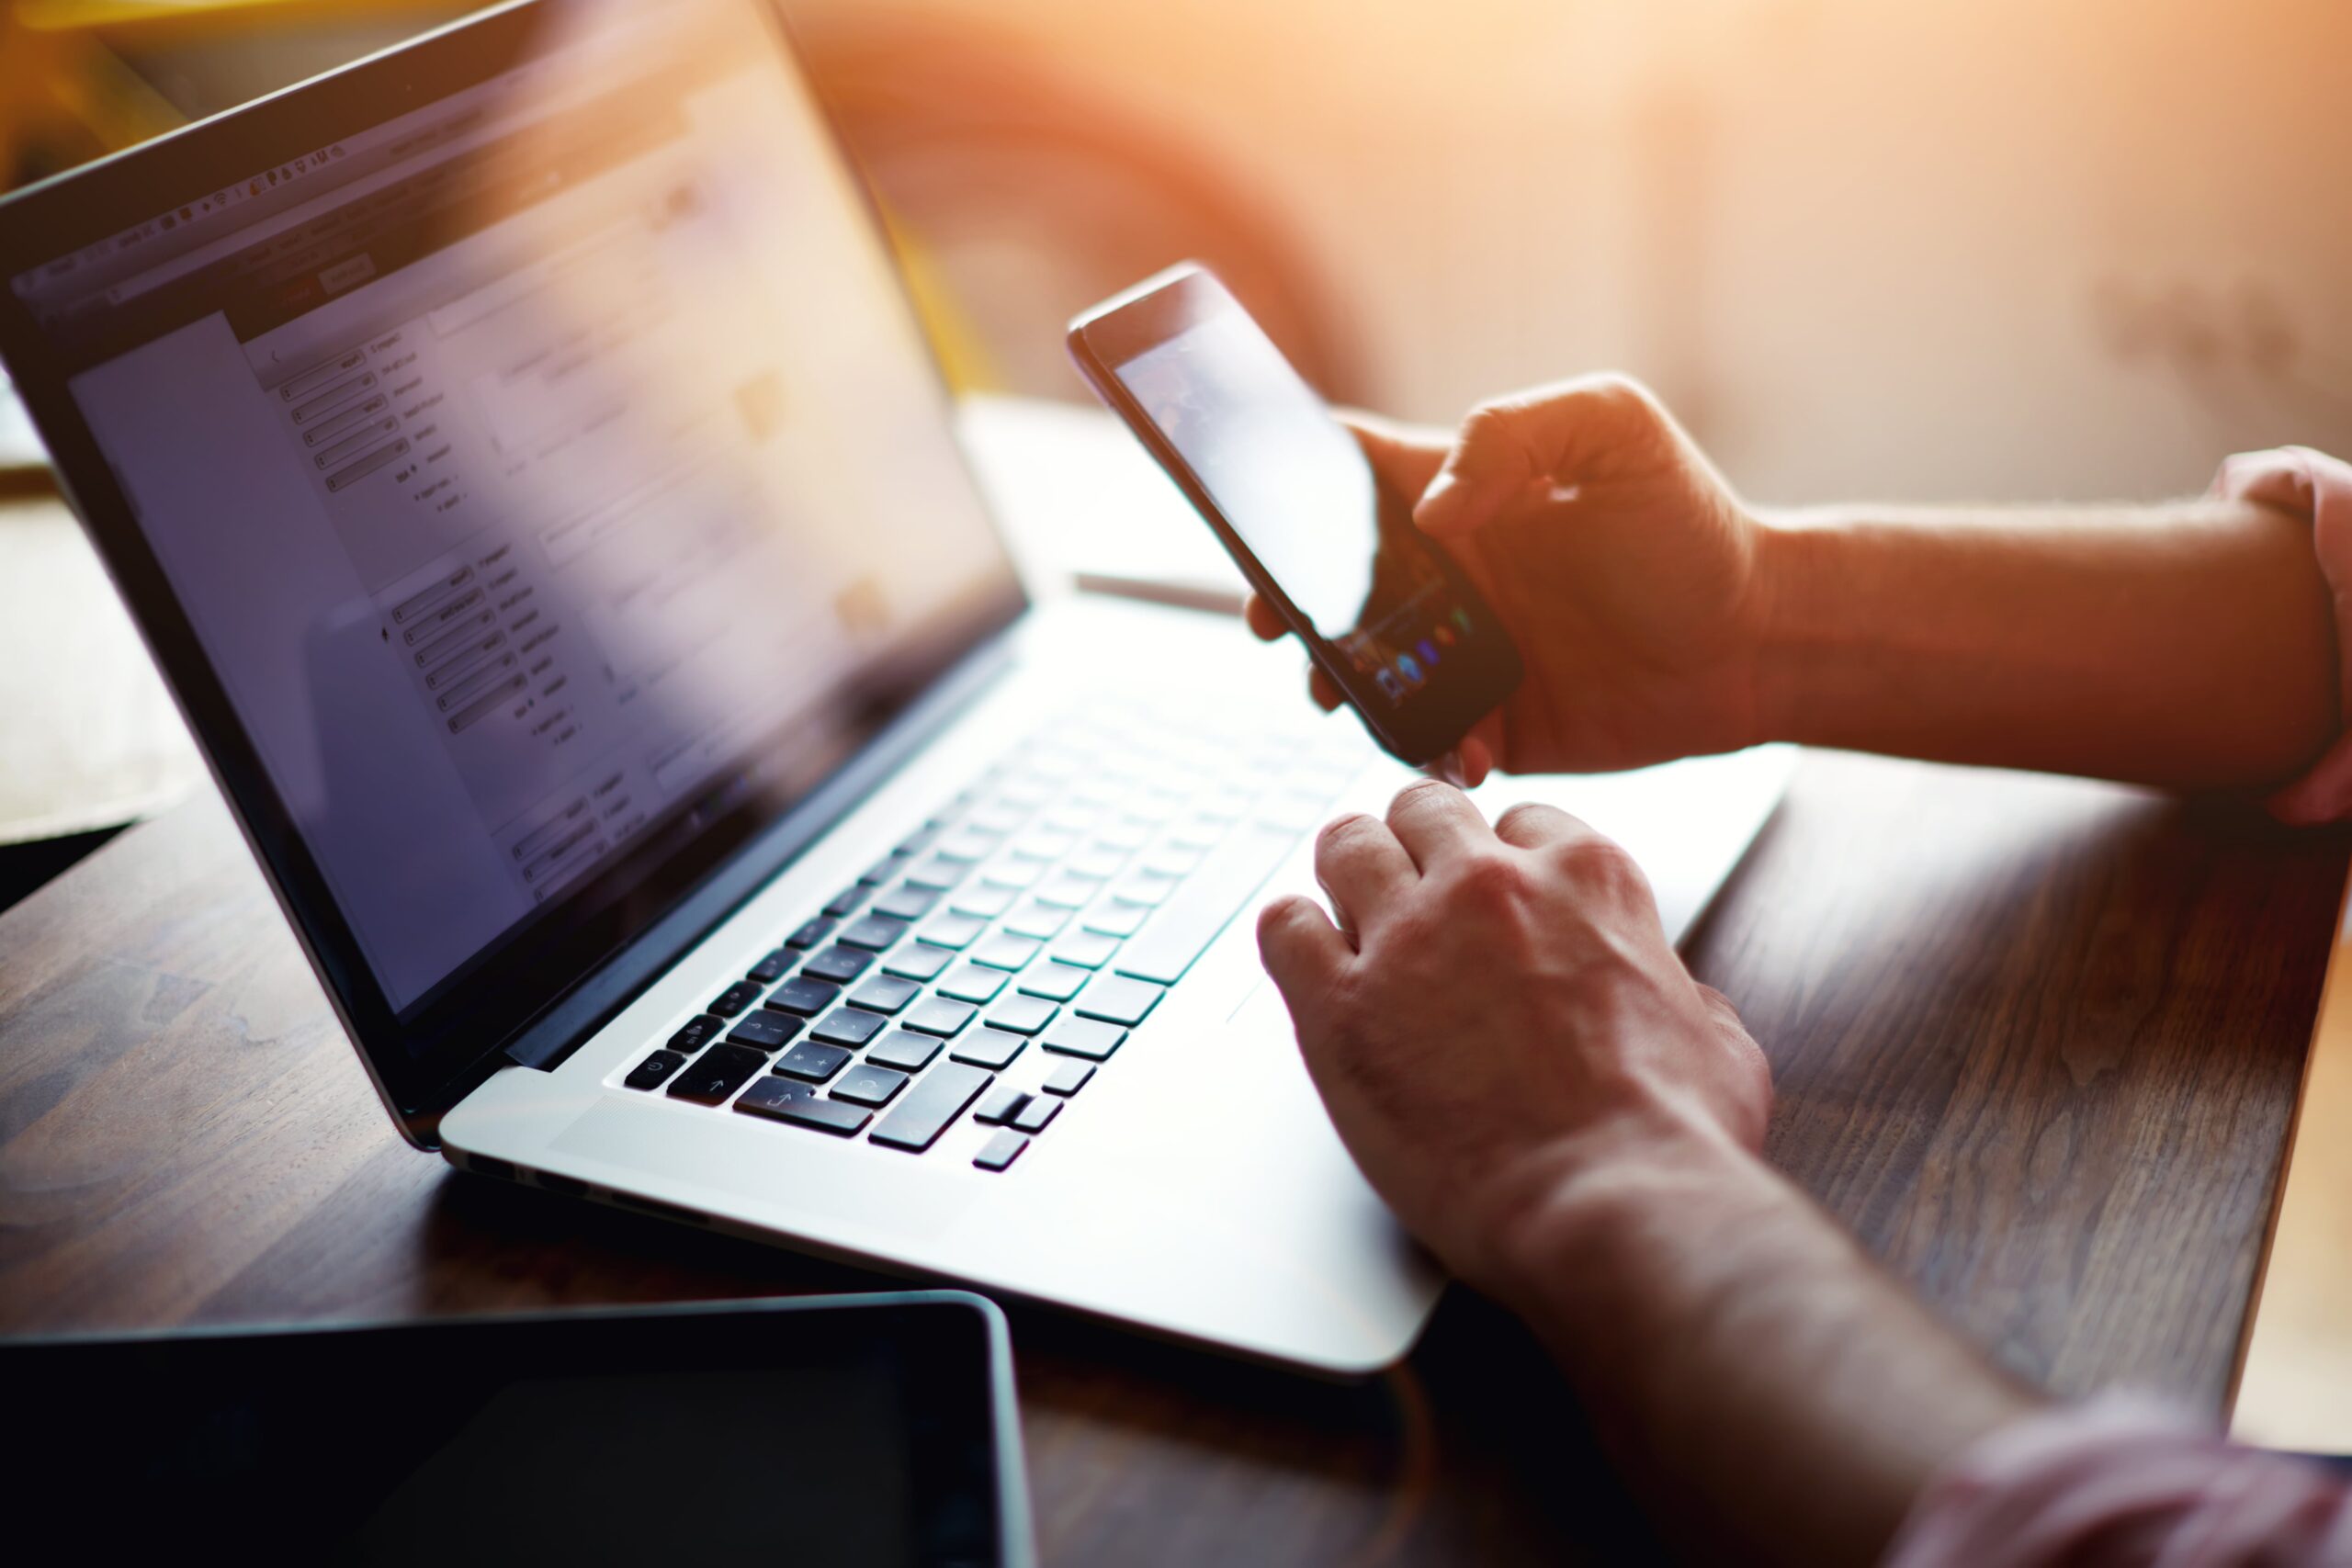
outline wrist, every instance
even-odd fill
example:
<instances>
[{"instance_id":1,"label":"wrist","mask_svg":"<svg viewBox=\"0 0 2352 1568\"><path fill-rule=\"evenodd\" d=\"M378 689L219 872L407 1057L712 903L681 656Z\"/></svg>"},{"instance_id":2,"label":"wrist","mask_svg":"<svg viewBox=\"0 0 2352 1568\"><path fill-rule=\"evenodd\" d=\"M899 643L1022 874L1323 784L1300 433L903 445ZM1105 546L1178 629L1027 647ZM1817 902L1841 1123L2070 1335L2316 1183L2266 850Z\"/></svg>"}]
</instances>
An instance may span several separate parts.
<instances>
[{"instance_id":1,"label":"wrist","mask_svg":"<svg viewBox=\"0 0 2352 1568\"><path fill-rule=\"evenodd\" d=\"M1577 1303L1606 1313L1604 1282L1626 1277L1621 1262L1665 1230L1682 1230L1753 1204L1759 1180L1768 1187L1778 1181L1762 1161L1713 1123L1663 1112L1638 1124L1629 1120L1561 1139L1521 1165L1483 1278L1472 1281L1533 1323L1559 1324Z\"/></svg>"},{"instance_id":2,"label":"wrist","mask_svg":"<svg viewBox=\"0 0 2352 1568\"><path fill-rule=\"evenodd\" d=\"M1751 672L1757 743L1804 739L1808 732L1807 672L1821 629L1823 554L1828 533L1815 517L1793 510L1755 514L1755 578L1758 609Z\"/></svg>"}]
</instances>

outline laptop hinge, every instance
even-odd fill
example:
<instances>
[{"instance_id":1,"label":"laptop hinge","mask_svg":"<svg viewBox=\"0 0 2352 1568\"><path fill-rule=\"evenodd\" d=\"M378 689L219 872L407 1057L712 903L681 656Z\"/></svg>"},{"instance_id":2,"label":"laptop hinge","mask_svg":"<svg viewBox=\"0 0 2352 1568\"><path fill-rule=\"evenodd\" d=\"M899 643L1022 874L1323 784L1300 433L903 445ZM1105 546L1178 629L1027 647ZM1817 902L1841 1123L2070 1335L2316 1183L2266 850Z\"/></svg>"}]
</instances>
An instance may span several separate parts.
<instances>
[{"instance_id":1,"label":"laptop hinge","mask_svg":"<svg viewBox=\"0 0 2352 1568\"><path fill-rule=\"evenodd\" d=\"M544 1070L567 1051L569 1043L555 1035L540 1035L536 1038L528 1033L507 1043L501 1054L510 1062L517 1066Z\"/></svg>"}]
</instances>

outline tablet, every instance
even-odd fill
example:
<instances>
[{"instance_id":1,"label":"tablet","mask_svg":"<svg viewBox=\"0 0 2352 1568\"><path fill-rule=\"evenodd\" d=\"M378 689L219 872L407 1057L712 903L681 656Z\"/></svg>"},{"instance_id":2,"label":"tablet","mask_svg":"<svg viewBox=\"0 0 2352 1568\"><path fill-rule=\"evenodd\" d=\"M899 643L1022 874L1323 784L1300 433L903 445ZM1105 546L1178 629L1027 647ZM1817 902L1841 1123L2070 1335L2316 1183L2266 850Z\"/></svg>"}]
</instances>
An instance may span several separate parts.
<instances>
[{"instance_id":1,"label":"tablet","mask_svg":"<svg viewBox=\"0 0 2352 1568\"><path fill-rule=\"evenodd\" d=\"M120 1561L146 1546L169 1562L194 1551L251 1562L432 1564L764 1562L882 1568L973 1568L1033 1562L1009 1350L1002 1314L983 1299L952 1292L348 1326L20 1341L0 1348L0 1376L16 1439L4 1494Z\"/></svg>"}]
</instances>

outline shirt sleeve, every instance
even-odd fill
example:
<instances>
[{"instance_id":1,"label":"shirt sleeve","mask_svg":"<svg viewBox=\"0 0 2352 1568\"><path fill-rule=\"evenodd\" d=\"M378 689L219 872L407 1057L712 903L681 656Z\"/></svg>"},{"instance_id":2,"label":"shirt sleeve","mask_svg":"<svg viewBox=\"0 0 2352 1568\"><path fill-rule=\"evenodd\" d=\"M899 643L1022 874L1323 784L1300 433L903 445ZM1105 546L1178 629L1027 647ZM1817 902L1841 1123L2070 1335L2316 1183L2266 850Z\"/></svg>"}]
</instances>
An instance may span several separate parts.
<instances>
[{"instance_id":1,"label":"shirt sleeve","mask_svg":"<svg viewBox=\"0 0 2352 1568\"><path fill-rule=\"evenodd\" d=\"M2198 1423L2144 1399L2110 1395L2079 1405L2052 1408L1991 1434L1929 1483L1889 1549L1883 1568L2316 1568L2352 1565L2352 1497L2346 1482L2312 1461L2230 1444Z\"/></svg>"},{"instance_id":2,"label":"shirt sleeve","mask_svg":"<svg viewBox=\"0 0 2352 1568\"><path fill-rule=\"evenodd\" d=\"M2267 807L2278 819L2299 826L2352 819L2352 464L2306 447L2290 446L2233 456L2222 462L2210 493L2269 505L2301 517L2312 525L2314 550L2330 594L2337 641L2339 708L2337 738L2308 773L2270 797Z\"/></svg>"}]
</instances>

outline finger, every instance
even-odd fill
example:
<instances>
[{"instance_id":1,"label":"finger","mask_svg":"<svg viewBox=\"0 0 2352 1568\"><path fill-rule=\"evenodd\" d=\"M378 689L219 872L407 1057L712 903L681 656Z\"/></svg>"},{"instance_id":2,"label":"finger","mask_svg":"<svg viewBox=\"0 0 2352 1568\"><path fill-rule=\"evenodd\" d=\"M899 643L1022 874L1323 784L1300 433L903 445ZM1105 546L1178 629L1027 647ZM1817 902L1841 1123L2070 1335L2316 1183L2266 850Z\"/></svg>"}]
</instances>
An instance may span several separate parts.
<instances>
[{"instance_id":1,"label":"finger","mask_svg":"<svg viewBox=\"0 0 2352 1568\"><path fill-rule=\"evenodd\" d=\"M1268 974L1292 1008L1295 1025L1304 1021L1297 1016L1303 1001L1321 992L1353 956L1346 940L1325 913L1308 898L1291 894L1270 902L1259 914L1257 931L1261 958Z\"/></svg>"},{"instance_id":2,"label":"finger","mask_svg":"<svg viewBox=\"0 0 2352 1568\"><path fill-rule=\"evenodd\" d=\"M1329 712L1338 708L1346 700L1343 692L1325 671L1317 667L1311 669L1309 682L1310 694L1323 711Z\"/></svg>"},{"instance_id":3,"label":"finger","mask_svg":"<svg viewBox=\"0 0 2352 1568\"><path fill-rule=\"evenodd\" d=\"M1426 532L1443 536L1472 531L1539 484L1555 490L1594 455L1668 428L1668 422L1646 390L1623 376L1602 374L1541 388L1481 403L1465 418L1444 463L1416 510L1416 521Z\"/></svg>"},{"instance_id":4,"label":"finger","mask_svg":"<svg viewBox=\"0 0 2352 1568\"><path fill-rule=\"evenodd\" d=\"M1492 774L1494 767L1493 754L1486 741L1475 734L1464 739L1455 751L1464 787L1475 789Z\"/></svg>"},{"instance_id":5,"label":"finger","mask_svg":"<svg viewBox=\"0 0 2352 1568\"><path fill-rule=\"evenodd\" d=\"M1321 829L1316 844L1315 862L1317 879L1332 901L1342 929L1362 933L1378 919L1389 905L1419 881L1414 863L1385 822L1359 813L1337 818Z\"/></svg>"},{"instance_id":6,"label":"finger","mask_svg":"<svg viewBox=\"0 0 2352 1568\"><path fill-rule=\"evenodd\" d=\"M1530 850L1540 849L1593 830L1568 813L1547 804L1537 802L1521 802L1506 810L1494 825L1497 837L1514 847Z\"/></svg>"},{"instance_id":7,"label":"finger","mask_svg":"<svg viewBox=\"0 0 2352 1568\"><path fill-rule=\"evenodd\" d=\"M1341 423L1354 434L1381 488L1409 504L1419 498L1438 474L1452 443L1450 434L1406 426L1356 411L1349 411L1340 415Z\"/></svg>"},{"instance_id":8,"label":"finger","mask_svg":"<svg viewBox=\"0 0 2352 1568\"><path fill-rule=\"evenodd\" d=\"M1531 488L1540 472L1534 449L1528 440L1528 427L1535 412L1532 404L1515 399L1482 403L1466 417L1442 466L1415 507L1415 522L1424 532L1440 536L1467 533L1485 524L1509 501Z\"/></svg>"},{"instance_id":9,"label":"finger","mask_svg":"<svg viewBox=\"0 0 2352 1568\"><path fill-rule=\"evenodd\" d=\"M1460 789L1431 779L1406 785L1392 800L1387 821L1395 838L1418 869L1426 874L1438 863L1494 840L1487 822Z\"/></svg>"},{"instance_id":10,"label":"finger","mask_svg":"<svg viewBox=\"0 0 2352 1568\"><path fill-rule=\"evenodd\" d=\"M1466 787L1474 788L1484 782L1499 765L1498 760L1504 747L1505 719L1498 709L1479 720L1456 747Z\"/></svg>"},{"instance_id":11,"label":"finger","mask_svg":"<svg viewBox=\"0 0 2352 1568\"><path fill-rule=\"evenodd\" d=\"M1252 593L1245 601L1243 616L1250 629L1261 639L1269 641L1278 640L1289 633L1289 628L1271 604L1258 594Z\"/></svg>"}]
</instances>

